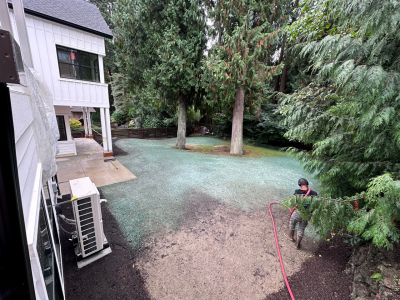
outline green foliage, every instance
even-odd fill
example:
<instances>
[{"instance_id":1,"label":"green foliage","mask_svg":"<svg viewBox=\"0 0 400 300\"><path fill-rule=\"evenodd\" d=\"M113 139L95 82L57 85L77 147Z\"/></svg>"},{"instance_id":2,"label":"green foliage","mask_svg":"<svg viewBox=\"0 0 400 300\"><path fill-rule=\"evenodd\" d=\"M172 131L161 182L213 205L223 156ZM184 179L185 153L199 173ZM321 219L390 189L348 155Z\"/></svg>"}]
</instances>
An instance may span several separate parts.
<instances>
[{"instance_id":1,"label":"green foliage","mask_svg":"<svg viewBox=\"0 0 400 300\"><path fill-rule=\"evenodd\" d=\"M348 234L346 233L342 235L348 239L345 239L344 242L346 243L350 243L353 247L361 243L363 240L361 236L357 234Z\"/></svg>"},{"instance_id":2,"label":"green foliage","mask_svg":"<svg viewBox=\"0 0 400 300\"><path fill-rule=\"evenodd\" d=\"M376 279L376 283L379 283L383 278L383 277L382 273L375 273L369 278Z\"/></svg>"},{"instance_id":3,"label":"green foliage","mask_svg":"<svg viewBox=\"0 0 400 300\"><path fill-rule=\"evenodd\" d=\"M253 145L260 146L274 145L279 146L287 146L290 142L285 138L283 137L288 128L280 124L282 117L279 112L279 106L276 104L265 104L261 106L260 117L256 117L249 112L245 112L243 123L243 135L246 140L246 143ZM214 134L221 136L231 137L232 117L224 114L215 114L213 119L214 123Z\"/></svg>"},{"instance_id":4,"label":"green foliage","mask_svg":"<svg viewBox=\"0 0 400 300\"><path fill-rule=\"evenodd\" d=\"M82 125L80 121L76 119L72 118L70 118L69 121L71 130L78 130Z\"/></svg>"},{"instance_id":5,"label":"green foliage","mask_svg":"<svg viewBox=\"0 0 400 300\"><path fill-rule=\"evenodd\" d=\"M122 74L118 73L114 73L112 77L113 80L111 84L111 89L114 101L114 106L116 110L122 110L127 111L127 110L131 103L132 99L132 97L129 92L127 88L128 86L127 77Z\"/></svg>"},{"instance_id":6,"label":"green foliage","mask_svg":"<svg viewBox=\"0 0 400 300\"><path fill-rule=\"evenodd\" d=\"M187 116L186 116L188 124L193 125L200 120L202 116L200 110L196 110L194 107L190 107L187 111Z\"/></svg>"},{"instance_id":7,"label":"green foliage","mask_svg":"<svg viewBox=\"0 0 400 300\"><path fill-rule=\"evenodd\" d=\"M93 122L101 122L101 119L100 112L99 108L95 108L94 107L95 111L94 113L91 113L91 118Z\"/></svg>"},{"instance_id":8,"label":"green foliage","mask_svg":"<svg viewBox=\"0 0 400 300\"><path fill-rule=\"evenodd\" d=\"M206 46L206 21L204 5L201 1L193 0L178 1L172 0L164 1L140 0L118 0L115 4L112 19L115 28L114 33L117 45L121 53L120 64L124 66L128 88L132 94L139 96L148 107L154 107L160 110L165 106L176 106L179 93L186 95L189 102L201 104L198 100L198 92L200 63L203 58L203 52Z\"/></svg>"},{"instance_id":9,"label":"green foliage","mask_svg":"<svg viewBox=\"0 0 400 300\"><path fill-rule=\"evenodd\" d=\"M127 113L125 111L121 110L116 110L112 113L111 118L111 119L118 123L118 125L124 124L126 123Z\"/></svg>"},{"instance_id":10,"label":"green foliage","mask_svg":"<svg viewBox=\"0 0 400 300\"><path fill-rule=\"evenodd\" d=\"M146 116L143 121L142 127L145 128L155 128L164 127L164 123L158 118L153 116Z\"/></svg>"},{"instance_id":11,"label":"green foliage","mask_svg":"<svg viewBox=\"0 0 400 300\"><path fill-rule=\"evenodd\" d=\"M274 27L269 20L274 9L273 1L240 0L228 1L215 0L210 2L210 16L214 21L214 33L218 40L204 64L203 71L203 85L209 96L207 103L212 106L222 101L226 114L231 114L236 92L239 88L243 90L245 95L245 104L251 111L255 110L263 99L265 83L281 72L283 65L274 66L269 63L272 46L276 43L281 33L281 28Z\"/></svg>"},{"instance_id":12,"label":"green foliage","mask_svg":"<svg viewBox=\"0 0 400 300\"><path fill-rule=\"evenodd\" d=\"M288 145L289 141L284 137L284 135L288 129L287 127L280 124L281 119L282 121L282 116L279 112L279 108L277 104L265 104L261 106L262 110L259 118L255 117L251 114L245 114L243 127L244 133L244 137L249 140L253 144L261 146L274 145L281 146Z\"/></svg>"},{"instance_id":13,"label":"green foliage","mask_svg":"<svg viewBox=\"0 0 400 300\"><path fill-rule=\"evenodd\" d=\"M307 171L314 173L320 182L322 194L340 200L347 197L364 197L360 202L360 211L354 211L350 203L315 199L310 209L314 210L312 221L320 231L344 227L367 240L371 240L378 247L392 248L394 242L399 242L399 229L397 223L400 219L400 147L400 63L400 54L398 50L400 38L400 7L396 1L353 0L349 1L316 1L306 0L303 7L306 16L293 24L297 29L293 30L300 56L312 59L312 70L317 76L312 83L305 88L283 98L281 102L285 118L282 124L291 128L285 135L288 139L313 145L313 150L309 152L293 148L288 151L296 156L304 165ZM309 14L319 16L313 23Z\"/></svg>"}]
</instances>

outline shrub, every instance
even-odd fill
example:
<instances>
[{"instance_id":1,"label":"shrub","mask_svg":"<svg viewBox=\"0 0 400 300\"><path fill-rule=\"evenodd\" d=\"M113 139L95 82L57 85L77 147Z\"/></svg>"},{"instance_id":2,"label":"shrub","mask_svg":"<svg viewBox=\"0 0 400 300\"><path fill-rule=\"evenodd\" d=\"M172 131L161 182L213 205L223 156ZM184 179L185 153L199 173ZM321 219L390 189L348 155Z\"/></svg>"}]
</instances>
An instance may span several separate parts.
<instances>
[{"instance_id":1,"label":"shrub","mask_svg":"<svg viewBox=\"0 0 400 300\"><path fill-rule=\"evenodd\" d=\"M93 122L101 122L100 111L97 107L97 110L95 107L95 112L93 113L91 113L91 118Z\"/></svg>"},{"instance_id":2,"label":"shrub","mask_svg":"<svg viewBox=\"0 0 400 300\"><path fill-rule=\"evenodd\" d=\"M116 110L112 113L111 118L111 119L118 123L118 125L124 124L126 121L127 113L125 111L121 110Z\"/></svg>"},{"instance_id":3,"label":"shrub","mask_svg":"<svg viewBox=\"0 0 400 300\"><path fill-rule=\"evenodd\" d=\"M145 128L155 128L164 127L164 125L162 121L156 117L152 116L147 116L143 118L143 122L142 127Z\"/></svg>"},{"instance_id":4,"label":"shrub","mask_svg":"<svg viewBox=\"0 0 400 300\"><path fill-rule=\"evenodd\" d=\"M82 125L80 121L76 119L72 118L70 119L69 120L71 130L79 130Z\"/></svg>"}]
</instances>

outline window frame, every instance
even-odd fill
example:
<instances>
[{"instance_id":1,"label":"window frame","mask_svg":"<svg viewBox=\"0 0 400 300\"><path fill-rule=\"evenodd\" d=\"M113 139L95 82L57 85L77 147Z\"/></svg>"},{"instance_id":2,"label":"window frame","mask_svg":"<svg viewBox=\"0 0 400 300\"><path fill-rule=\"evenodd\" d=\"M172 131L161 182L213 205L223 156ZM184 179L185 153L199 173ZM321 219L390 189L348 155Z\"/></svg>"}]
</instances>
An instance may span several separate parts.
<instances>
[{"instance_id":1,"label":"window frame","mask_svg":"<svg viewBox=\"0 0 400 300\"><path fill-rule=\"evenodd\" d=\"M77 49L71 48L67 46L59 45L56 44L56 53L60 79L65 79L88 82L99 83L101 82L100 75L99 55L94 53ZM78 69L79 78L64 77L61 73L60 63L71 66L76 66ZM62 49L66 49L68 53L75 52L76 54L76 64L73 63L60 61L59 54L58 56L59 51L66 51ZM98 67L93 67L82 64L81 57L82 52L89 55L89 57L92 55L96 56L94 63ZM84 79L83 72L84 67L86 69L91 69L97 79L95 80Z\"/></svg>"}]
</instances>

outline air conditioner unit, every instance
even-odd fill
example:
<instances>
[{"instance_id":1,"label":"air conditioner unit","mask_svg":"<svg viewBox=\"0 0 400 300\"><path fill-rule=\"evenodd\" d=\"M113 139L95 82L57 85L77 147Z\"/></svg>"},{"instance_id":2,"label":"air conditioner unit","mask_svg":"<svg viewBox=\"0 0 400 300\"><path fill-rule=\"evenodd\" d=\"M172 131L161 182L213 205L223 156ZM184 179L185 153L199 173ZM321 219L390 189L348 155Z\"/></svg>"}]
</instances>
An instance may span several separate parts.
<instances>
[{"instance_id":1,"label":"air conditioner unit","mask_svg":"<svg viewBox=\"0 0 400 300\"><path fill-rule=\"evenodd\" d=\"M95 254L109 247L108 243L103 231L103 224L100 200L100 195L96 187L89 177L79 178L81 179L70 180L71 195L71 199L77 230L76 229L77 236L74 238L75 250L78 262L78 267L80 267L79 262L80 260L89 256L95 256ZM112 249L110 249L106 254L110 253ZM92 261L84 264L85 265Z\"/></svg>"}]
</instances>

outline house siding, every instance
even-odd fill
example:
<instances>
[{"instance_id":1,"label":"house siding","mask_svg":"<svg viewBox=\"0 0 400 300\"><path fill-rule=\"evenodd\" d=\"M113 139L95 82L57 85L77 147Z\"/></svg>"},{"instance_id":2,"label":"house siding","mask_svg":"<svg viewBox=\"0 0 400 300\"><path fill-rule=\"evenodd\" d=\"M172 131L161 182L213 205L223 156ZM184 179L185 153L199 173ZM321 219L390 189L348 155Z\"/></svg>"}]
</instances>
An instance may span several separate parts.
<instances>
[{"instance_id":1,"label":"house siding","mask_svg":"<svg viewBox=\"0 0 400 300\"><path fill-rule=\"evenodd\" d=\"M99 65L100 73L103 69L102 62L105 55L105 45L104 38L81 30L66 26L30 15L26 15L26 21L29 37L30 46L35 70L42 76L49 87L54 98L54 105L80 106L89 107L109 107L108 90L108 85L104 83L104 76L102 76L102 83L90 82L60 78L56 49L56 45L60 45L97 54L99 55ZM10 16L14 34L14 38L18 41L18 37L14 14L10 9Z\"/></svg>"},{"instance_id":2,"label":"house siding","mask_svg":"<svg viewBox=\"0 0 400 300\"><path fill-rule=\"evenodd\" d=\"M21 86L14 86L10 85L10 92L13 116L14 127L16 148L16 153L18 166L19 180L24 216L26 223L29 212L32 194L34 187L35 175L38 165L38 156L36 150L36 144L33 129L33 119L29 94L27 92L25 88L21 88Z\"/></svg>"}]
</instances>

